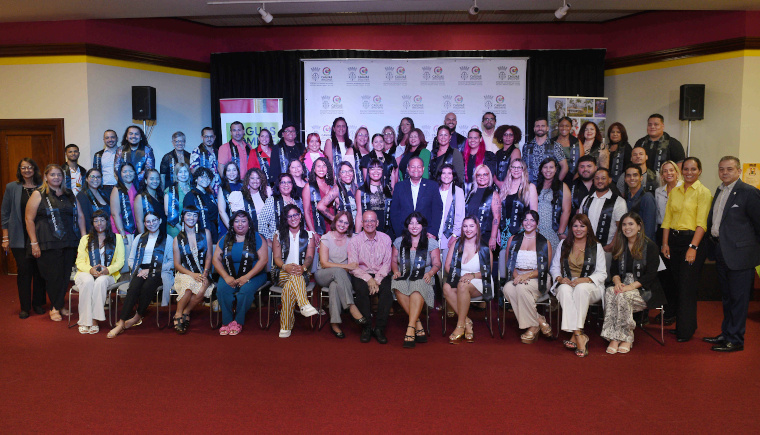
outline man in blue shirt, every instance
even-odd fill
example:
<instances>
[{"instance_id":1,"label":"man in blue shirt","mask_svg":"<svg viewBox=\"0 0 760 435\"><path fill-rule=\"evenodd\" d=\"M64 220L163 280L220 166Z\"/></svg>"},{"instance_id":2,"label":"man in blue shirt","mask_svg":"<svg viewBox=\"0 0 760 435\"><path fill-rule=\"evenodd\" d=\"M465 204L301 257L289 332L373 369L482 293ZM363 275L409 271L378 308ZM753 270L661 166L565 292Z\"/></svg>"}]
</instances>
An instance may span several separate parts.
<instances>
[{"instance_id":1,"label":"man in blue shirt","mask_svg":"<svg viewBox=\"0 0 760 435\"><path fill-rule=\"evenodd\" d=\"M654 241L656 234L656 203L653 195L642 188L642 170L639 165L631 164L626 167L624 174L624 178L627 188L623 194L629 212L635 212L640 215L644 224L644 230L647 237Z\"/></svg>"}]
</instances>

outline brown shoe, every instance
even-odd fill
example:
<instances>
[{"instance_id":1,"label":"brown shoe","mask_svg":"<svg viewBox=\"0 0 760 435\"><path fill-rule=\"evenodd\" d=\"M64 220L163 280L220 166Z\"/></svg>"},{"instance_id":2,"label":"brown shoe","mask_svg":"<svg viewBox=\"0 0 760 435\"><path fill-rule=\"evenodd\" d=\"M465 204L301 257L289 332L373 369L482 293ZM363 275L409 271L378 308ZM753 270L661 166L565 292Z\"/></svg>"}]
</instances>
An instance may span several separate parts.
<instances>
[{"instance_id":1,"label":"brown shoe","mask_svg":"<svg viewBox=\"0 0 760 435\"><path fill-rule=\"evenodd\" d=\"M57 321L62 321L62 317L59 311L54 308L50 310L49 315L51 320L54 321L59 322Z\"/></svg>"}]
</instances>

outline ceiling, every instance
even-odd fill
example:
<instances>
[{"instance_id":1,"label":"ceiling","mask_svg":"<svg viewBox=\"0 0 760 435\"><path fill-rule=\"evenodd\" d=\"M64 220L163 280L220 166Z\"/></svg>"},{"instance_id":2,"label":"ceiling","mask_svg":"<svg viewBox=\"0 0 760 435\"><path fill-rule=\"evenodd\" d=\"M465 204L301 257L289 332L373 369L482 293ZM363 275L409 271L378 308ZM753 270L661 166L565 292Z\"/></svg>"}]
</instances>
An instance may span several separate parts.
<instances>
[{"instance_id":1,"label":"ceiling","mask_svg":"<svg viewBox=\"0 0 760 435\"><path fill-rule=\"evenodd\" d=\"M23 0L5 0L0 13L0 22L174 17L214 26L273 26L401 24L466 23L522 23L555 21L554 11L562 5L562 0L477 0L480 13L472 17L467 11L472 5L472 0L268 0L261 2L239 0L216 0L227 4L208 4L211 0ZM641 12L653 10L760 10L760 2L753 0L571 0L572 7L563 21L590 22L602 22ZM269 24L264 24L255 9L266 3L265 9L276 18Z\"/></svg>"}]
</instances>

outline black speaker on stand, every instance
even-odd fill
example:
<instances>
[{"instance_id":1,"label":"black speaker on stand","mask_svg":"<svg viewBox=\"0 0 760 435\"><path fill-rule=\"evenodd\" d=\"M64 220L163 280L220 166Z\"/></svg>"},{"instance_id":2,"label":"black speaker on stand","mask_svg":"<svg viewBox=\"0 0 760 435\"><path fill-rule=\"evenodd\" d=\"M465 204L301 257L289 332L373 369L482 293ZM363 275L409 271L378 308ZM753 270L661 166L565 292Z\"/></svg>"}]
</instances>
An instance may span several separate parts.
<instances>
[{"instance_id":1,"label":"black speaker on stand","mask_svg":"<svg viewBox=\"0 0 760 435\"><path fill-rule=\"evenodd\" d=\"M132 86L132 120L155 121L156 119L156 88L149 86Z\"/></svg>"},{"instance_id":2,"label":"black speaker on stand","mask_svg":"<svg viewBox=\"0 0 760 435\"><path fill-rule=\"evenodd\" d=\"M691 123L695 120L704 120L704 108L705 84L685 84L680 86L680 95L679 120L688 120L687 156L690 156Z\"/></svg>"}]
</instances>

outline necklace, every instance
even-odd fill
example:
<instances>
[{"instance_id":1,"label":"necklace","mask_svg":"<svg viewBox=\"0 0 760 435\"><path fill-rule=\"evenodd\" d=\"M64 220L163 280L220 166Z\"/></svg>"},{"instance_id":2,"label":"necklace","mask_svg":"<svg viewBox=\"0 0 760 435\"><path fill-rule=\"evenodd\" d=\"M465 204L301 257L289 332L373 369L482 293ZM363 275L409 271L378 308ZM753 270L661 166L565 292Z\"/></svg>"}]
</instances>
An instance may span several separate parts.
<instances>
[{"instance_id":1,"label":"necklace","mask_svg":"<svg viewBox=\"0 0 760 435\"><path fill-rule=\"evenodd\" d=\"M534 233L533 236L529 237L528 235L524 235L524 237L523 238L528 240L535 239L536 237L536 236Z\"/></svg>"}]
</instances>

